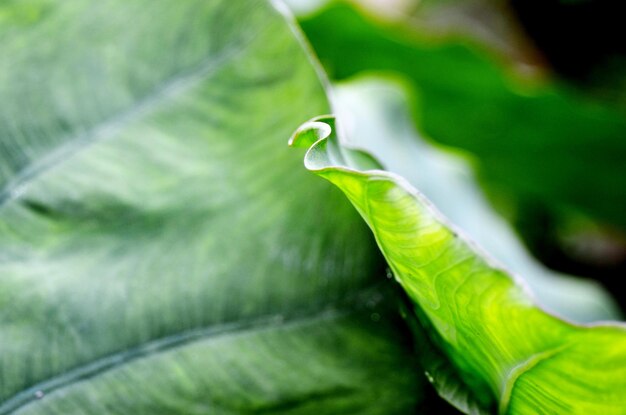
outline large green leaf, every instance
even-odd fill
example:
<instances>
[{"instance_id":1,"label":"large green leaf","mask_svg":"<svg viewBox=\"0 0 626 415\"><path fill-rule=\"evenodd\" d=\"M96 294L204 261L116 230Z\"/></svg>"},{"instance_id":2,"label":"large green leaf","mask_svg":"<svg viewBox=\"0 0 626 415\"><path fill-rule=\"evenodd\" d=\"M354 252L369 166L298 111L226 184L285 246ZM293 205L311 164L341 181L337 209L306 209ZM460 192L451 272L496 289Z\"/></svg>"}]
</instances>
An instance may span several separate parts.
<instances>
[{"instance_id":1,"label":"large green leaf","mask_svg":"<svg viewBox=\"0 0 626 415\"><path fill-rule=\"evenodd\" d=\"M331 77L341 80L365 70L393 71L407 77L419 91L421 104L416 116L427 135L441 143L463 149L475 155L479 178L494 194L518 202L540 202L560 212L572 211L626 228L626 218L624 214L626 163L622 162L626 149L626 117L616 109L587 98L563 85L552 82L528 84L514 78L481 51L467 46L463 41L439 41L414 31L402 24L383 24L361 14L348 4L334 4L314 15L301 19L301 25Z\"/></svg>"},{"instance_id":2,"label":"large green leaf","mask_svg":"<svg viewBox=\"0 0 626 415\"><path fill-rule=\"evenodd\" d=\"M474 393L473 398L483 407L497 407L501 414L623 414L626 405L626 327L618 325L577 326L550 315L534 304L525 288L450 226L426 199L402 177L382 170L369 170L370 164L361 165L362 153L354 153L340 145L332 118L319 117L300 127L290 142L296 146L311 146L305 157L305 167L333 183L344 192L371 229L396 278L414 303L415 313L432 335L432 340L455 366L462 380Z\"/></svg>"},{"instance_id":3,"label":"large green leaf","mask_svg":"<svg viewBox=\"0 0 626 415\"><path fill-rule=\"evenodd\" d=\"M0 279L0 414L231 414L254 413L324 414L387 414L412 412L421 396L420 379L403 326L389 309L378 280L384 265L365 226L337 191L300 169L300 156L285 147L285 139L300 122L328 108L322 85L291 25L265 0L229 1L122 0L4 1L0 6L0 47L5 58L0 63Z\"/></svg>"},{"instance_id":4,"label":"large green leaf","mask_svg":"<svg viewBox=\"0 0 626 415\"><path fill-rule=\"evenodd\" d=\"M382 163L385 169L403 176L430 200L454 224L510 270L524 278L542 306L576 322L589 322L621 318L620 312L613 299L598 283L557 273L548 269L532 257L526 250L506 221L494 212L473 177L471 168L464 159L442 148L437 148L425 140L415 131L410 112L410 88L398 79L375 74L336 84L332 95L334 108L342 122L348 146L364 149Z\"/></svg>"}]
</instances>

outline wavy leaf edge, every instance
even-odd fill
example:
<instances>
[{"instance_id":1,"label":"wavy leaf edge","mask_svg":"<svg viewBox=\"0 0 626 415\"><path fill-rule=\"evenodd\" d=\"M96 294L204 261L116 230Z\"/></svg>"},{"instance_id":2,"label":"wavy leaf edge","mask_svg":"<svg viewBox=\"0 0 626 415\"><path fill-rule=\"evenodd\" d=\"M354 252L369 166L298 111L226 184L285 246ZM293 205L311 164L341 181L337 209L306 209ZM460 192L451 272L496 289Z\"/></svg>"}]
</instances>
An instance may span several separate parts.
<instances>
[{"instance_id":1,"label":"wavy leaf edge","mask_svg":"<svg viewBox=\"0 0 626 415\"><path fill-rule=\"evenodd\" d=\"M435 221L452 232L455 239L466 245L473 254L483 260L490 268L505 275L512 283L511 288L519 290L514 297L519 297L531 310L535 310L556 324L564 325L571 333L555 346L538 350L512 365L505 373L501 373L504 382L500 390L496 392L498 412L502 414L511 413L513 395L517 390L520 379L526 377L542 364L549 363L556 357L571 348L583 338L595 331L608 331L610 338L616 338L619 343L626 345L626 324L622 322L602 321L587 323L576 323L568 320L545 308L535 300L535 296L521 277L509 271L446 218L421 192L400 175L378 168L363 167L358 160L365 151L343 144L342 133L333 115L322 115L309 120L297 129L289 140L287 145L294 147L308 148L304 158L304 165L306 169L326 179L341 189L359 212L372 231L380 249L393 270L393 263L380 240L377 230L369 219L370 212L365 212L357 206L343 187L325 175L336 173L350 176L369 182L385 182L400 189L422 206ZM423 304L414 298L406 287L404 277L394 270L393 274L395 279L407 293L416 308L423 310ZM450 357L449 350L443 353Z\"/></svg>"}]
</instances>

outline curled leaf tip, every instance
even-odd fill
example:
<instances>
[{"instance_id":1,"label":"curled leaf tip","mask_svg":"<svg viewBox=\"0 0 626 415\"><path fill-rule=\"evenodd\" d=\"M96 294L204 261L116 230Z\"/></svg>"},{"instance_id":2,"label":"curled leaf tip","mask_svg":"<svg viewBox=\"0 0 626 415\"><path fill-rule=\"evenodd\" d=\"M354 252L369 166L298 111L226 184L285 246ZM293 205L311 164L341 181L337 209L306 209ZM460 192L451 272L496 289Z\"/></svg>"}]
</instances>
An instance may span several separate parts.
<instances>
[{"instance_id":1,"label":"curled leaf tip","mask_svg":"<svg viewBox=\"0 0 626 415\"><path fill-rule=\"evenodd\" d=\"M382 170L383 168L375 158L364 150L350 147L341 141L335 117L331 115L323 115L310 120L299 127L289 140L288 144L292 147L301 147L308 148L304 162L306 169L315 172L329 168L336 168L349 169L355 171L361 171Z\"/></svg>"},{"instance_id":2,"label":"curled leaf tip","mask_svg":"<svg viewBox=\"0 0 626 415\"><path fill-rule=\"evenodd\" d=\"M289 139L288 144L290 147L309 148L316 142L322 139L329 137L333 132L335 118L331 115L325 115L316 117L308 121L299 127Z\"/></svg>"}]
</instances>

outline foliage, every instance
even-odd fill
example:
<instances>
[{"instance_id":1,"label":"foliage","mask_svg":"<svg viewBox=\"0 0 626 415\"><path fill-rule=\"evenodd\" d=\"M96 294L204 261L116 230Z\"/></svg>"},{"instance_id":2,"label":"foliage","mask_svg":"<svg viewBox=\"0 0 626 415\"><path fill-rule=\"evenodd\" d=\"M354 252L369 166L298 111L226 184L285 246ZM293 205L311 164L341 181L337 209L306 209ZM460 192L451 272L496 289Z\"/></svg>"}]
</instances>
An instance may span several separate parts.
<instances>
[{"instance_id":1,"label":"foliage","mask_svg":"<svg viewBox=\"0 0 626 415\"><path fill-rule=\"evenodd\" d=\"M626 130L626 119L619 109L587 97L560 82L531 82L506 71L482 50L461 39L433 39L400 23L382 24L342 2L336 2L315 14L301 18L301 24L315 50L331 77L341 80L364 71L393 71L407 77L419 94L418 120L421 128L430 138L440 143L462 149L473 156L479 178L493 193L517 203L540 202L559 212L572 210L626 229L626 218L623 214L626 186L622 178L626 176L626 164L621 161L626 151L626 142L622 139Z\"/></svg>"},{"instance_id":2,"label":"foliage","mask_svg":"<svg viewBox=\"0 0 626 415\"><path fill-rule=\"evenodd\" d=\"M2 197L0 225L0 414L206 413L225 414L256 413L405 413L420 400L420 377L401 320L389 305L379 278L384 265L362 222L337 192L302 169L299 155L286 147L287 138L302 120L329 109L321 84L291 25L265 1L230 2L122 1L93 2L70 0L61 2L30 2L37 19L23 26L19 20L3 27L2 50L13 59L2 62ZM0 5L4 16L21 13L26 2Z\"/></svg>"},{"instance_id":3,"label":"foliage","mask_svg":"<svg viewBox=\"0 0 626 415\"><path fill-rule=\"evenodd\" d=\"M369 154L340 147L332 118L325 117L299 130L296 141L315 147L306 154L306 166L333 180L357 207L358 214L338 190L301 168L302 151L288 149L286 139L305 119L330 112L328 82L281 3L265 0L215 1L131 0L20 0L0 3L0 44L6 57L0 64L0 254L0 414L398 414L454 411L434 395L428 379L443 397L462 411L526 413L549 411L620 413L626 382L623 328L615 324L588 328L564 322L540 310L506 274L470 247L403 178L383 170ZM562 293L547 296L579 321L616 316L608 296L596 287L562 279ZM610 112L585 106L581 123L613 136L623 123ZM553 186L555 201L615 220L618 208L604 209L592 200L581 204ZM605 196L604 170L598 167L599 186L584 197ZM502 92L498 74L485 90ZM440 111L444 103L429 105L425 90L424 110ZM555 276L544 270L535 275L548 281ZM467 129L477 127L478 120L468 115ZM400 285L384 275L389 266ZM355 17L347 16L347 34ZM548 91L548 101L562 99ZM375 39L373 47L389 46ZM579 307L566 306L575 297ZM471 96L470 85L460 96Z\"/></svg>"},{"instance_id":4,"label":"foliage","mask_svg":"<svg viewBox=\"0 0 626 415\"><path fill-rule=\"evenodd\" d=\"M416 316L424 320L440 347L451 360L481 408L487 410L497 406L499 413L531 414L540 413L621 413L626 405L626 378L622 369L626 363L626 327L615 325L588 327L575 326L551 316L533 304L523 287L451 229L420 193L400 177L384 171L372 169L370 162L362 163L360 153L353 153L340 145L332 117L318 117L301 127L291 141L294 146L312 146L305 156L305 166L341 189L369 225L396 278L414 303Z\"/></svg>"}]
</instances>

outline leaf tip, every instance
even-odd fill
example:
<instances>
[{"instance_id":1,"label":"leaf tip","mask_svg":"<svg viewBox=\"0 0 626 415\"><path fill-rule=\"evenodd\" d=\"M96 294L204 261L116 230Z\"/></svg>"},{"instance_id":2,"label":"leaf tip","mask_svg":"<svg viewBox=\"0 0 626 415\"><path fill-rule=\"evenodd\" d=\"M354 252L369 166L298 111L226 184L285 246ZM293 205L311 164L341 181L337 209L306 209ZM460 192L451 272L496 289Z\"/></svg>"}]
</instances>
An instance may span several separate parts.
<instances>
[{"instance_id":1,"label":"leaf tip","mask_svg":"<svg viewBox=\"0 0 626 415\"><path fill-rule=\"evenodd\" d=\"M334 116L328 115L324 115L313 118L302 125L297 129L289 139L288 144L290 147L309 148L318 141L322 139L327 138L331 135L334 125Z\"/></svg>"}]
</instances>

